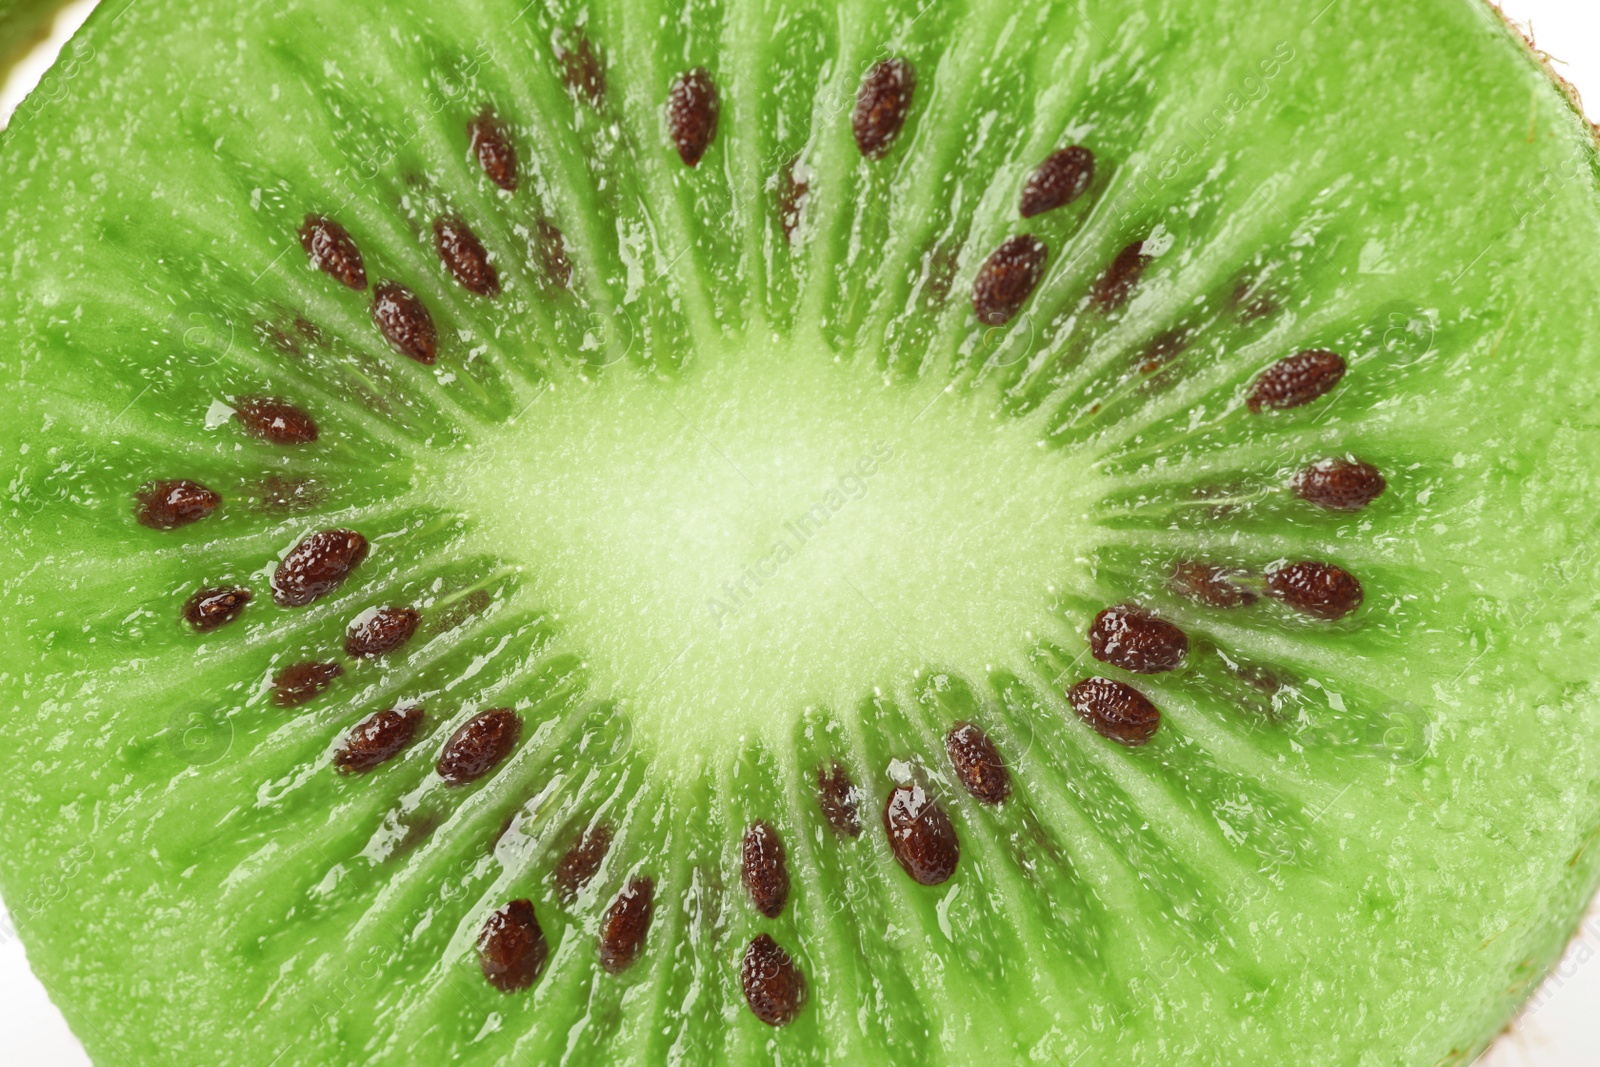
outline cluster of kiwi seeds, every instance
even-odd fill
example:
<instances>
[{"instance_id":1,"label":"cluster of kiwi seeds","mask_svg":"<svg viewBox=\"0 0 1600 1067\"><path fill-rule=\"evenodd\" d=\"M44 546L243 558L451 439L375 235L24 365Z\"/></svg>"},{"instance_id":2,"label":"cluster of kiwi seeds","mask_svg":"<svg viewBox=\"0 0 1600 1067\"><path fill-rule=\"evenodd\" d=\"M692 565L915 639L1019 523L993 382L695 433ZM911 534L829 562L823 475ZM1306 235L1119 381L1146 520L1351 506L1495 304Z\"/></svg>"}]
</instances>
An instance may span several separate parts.
<instances>
[{"instance_id":1,"label":"cluster of kiwi seeds","mask_svg":"<svg viewBox=\"0 0 1600 1067\"><path fill-rule=\"evenodd\" d=\"M1175 559L1162 579L1167 592L1211 611L1247 610L1266 597L1313 624L1344 621L1361 607L1364 589L1356 575L1328 561L1290 558L1256 570L1234 561ZM296 235L306 260L337 298L364 305L374 329L399 358L433 367L447 345L426 302L405 279L371 276L360 245L333 210L307 211ZM367 609L349 623L340 648L283 667L272 677L270 701L280 709L300 708L340 682L352 662L392 657L422 632L446 633L491 609L490 592L475 587L433 611L398 602ZM961 841L935 790L912 774L884 795L876 822L906 877L928 887L948 880L962 859ZM1198 652L1182 627L1132 599L1102 607L1083 636L1094 659L1137 677L1177 671ZM359 530L331 526L308 534L281 558L270 580L270 599L280 609L305 609L337 590L370 561L375 545ZM1110 378L1085 389L1097 399L1052 423L1052 433L1072 435L1086 416L1115 417L1115 406L1172 387L1207 321L1203 316L1158 335ZM1020 234L1005 238L972 272L970 314L984 327L1007 327L1023 312L1046 274L1052 249L1038 235ZM861 157L874 164L889 155L917 107L921 73L905 57L889 56L867 68L847 117ZM551 953L531 899L519 896L483 918L476 946L484 982L510 995L535 985ZM462 787L493 775L525 738L524 717L508 706L477 712L438 745L433 769L445 787ZM1288 354L1260 370L1243 400L1244 417L1261 419L1324 401L1348 371L1342 353L1317 347ZM1110 742L1134 748L1151 742L1162 728L1162 711L1136 684L1090 674L1064 690L1082 721ZM795 1021L806 1005L806 980L786 947L764 932L747 942L737 973L750 1013L775 1027ZM327 773L372 776L426 736L424 707L397 702L345 727ZM1016 214L1029 220L1086 200L1101 189L1094 144L1066 144L1041 160L1016 193ZM717 138L720 103L716 79L701 66L678 74L661 103L673 147L684 168L696 168ZM594 950L604 971L619 975L644 954L657 904L655 880L639 872L605 903ZM1359 512L1385 492L1384 473L1355 456L1328 456L1305 465L1279 490L1331 512ZM943 755L960 786L980 804L999 806L1013 798L1014 782L1000 747L980 723L958 718L943 735ZM791 875L784 837L773 823L757 819L746 827L738 847L740 878L751 909L772 920L790 903ZM469 219L450 211L431 220L439 271L473 298L492 302L502 294L501 272ZM319 420L292 396L242 395L231 398L231 418L242 433L285 450L303 449L319 440ZM195 479L174 478L145 483L135 491L135 516L144 527L165 532L205 521L224 505L224 495ZM526 181L518 141L490 101L458 116L483 179L511 197ZM571 823L570 844L548 872L560 901L570 906L599 873L618 838L617 827L600 816ZM868 795L842 760L824 756L815 765L814 795L827 824L844 840L870 831L861 809ZM1112 317L1130 302L1154 257L1147 237L1125 245L1089 285L1080 308L1093 316ZM612 109L602 52L580 26L570 28L557 52L563 81L577 109ZM528 234L529 259L552 306L568 300L583 271L554 220L542 214ZM197 588L175 610L187 626L206 634L237 623L262 592L241 583ZM996 358L968 369L1005 380L1005 403L1016 412L1031 411L1062 387L1035 364ZM786 241L799 242L814 195L797 161L782 168L767 201ZM1280 310L1270 282L1243 273L1207 312L1247 328ZM311 479L274 475L258 488L264 507L278 513L316 510L323 492ZM1289 680L1280 672L1206 648L1228 665L1240 696L1266 706ZM270 347L293 358L326 341L321 329L301 315L257 324ZM957 270L959 249L934 248L921 292L928 309L943 308ZM1202 486L1187 503L1196 517L1223 517L1259 486ZM953 709L980 707L958 680L929 675L929 698ZM1061 673L1077 659L1064 649L1041 646L1040 661Z\"/></svg>"}]
</instances>

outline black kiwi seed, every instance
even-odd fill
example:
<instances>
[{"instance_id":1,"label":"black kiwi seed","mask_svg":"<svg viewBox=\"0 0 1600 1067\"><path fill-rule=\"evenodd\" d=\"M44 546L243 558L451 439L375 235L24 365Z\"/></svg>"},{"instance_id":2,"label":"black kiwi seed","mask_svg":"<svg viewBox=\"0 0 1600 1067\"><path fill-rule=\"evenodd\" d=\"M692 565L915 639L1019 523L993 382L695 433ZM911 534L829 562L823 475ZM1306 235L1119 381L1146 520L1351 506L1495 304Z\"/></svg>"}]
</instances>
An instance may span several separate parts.
<instances>
[{"instance_id":1,"label":"black kiwi seed","mask_svg":"<svg viewBox=\"0 0 1600 1067\"><path fill-rule=\"evenodd\" d=\"M548 943L536 916L532 903L526 899L515 899L503 906L489 917L482 929L477 942L481 969L486 980L502 992L513 993L533 985L544 971L549 955Z\"/></svg>"},{"instance_id":2,"label":"black kiwi seed","mask_svg":"<svg viewBox=\"0 0 1600 1067\"><path fill-rule=\"evenodd\" d=\"M1247 401L1251 413L1259 413L1265 409L1286 410L1300 407L1323 396L1337 385L1346 372L1346 362L1340 354L1326 350L1307 350L1278 361L1261 373L1255 382Z\"/></svg>"},{"instance_id":3,"label":"black kiwi seed","mask_svg":"<svg viewBox=\"0 0 1600 1067\"><path fill-rule=\"evenodd\" d=\"M743 838L741 851L742 861L742 881L758 912L769 918L776 918L781 914L788 898L790 884L785 851L781 838L771 825L763 821L751 823Z\"/></svg>"},{"instance_id":4,"label":"black kiwi seed","mask_svg":"<svg viewBox=\"0 0 1600 1067\"><path fill-rule=\"evenodd\" d=\"M1154 258L1143 253L1144 241L1135 241L1122 249L1114 260L1092 286L1090 297L1093 306L1103 313L1109 313L1123 307L1131 298L1146 268Z\"/></svg>"},{"instance_id":5,"label":"black kiwi seed","mask_svg":"<svg viewBox=\"0 0 1600 1067\"><path fill-rule=\"evenodd\" d=\"M969 723L956 723L946 734L946 751L956 775L968 792L975 798L987 804L998 805L1006 800L1010 791L1010 776L997 748L987 734L977 725Z\"/></svg>"},{"instance_id":6,"label":"black kiwi seed","mask_svg":"<svg viewBox=\"0 0 1600 1067\"><path fill-rule=\"evenodd\" d=\"M313 699L327 689L343 672L342 665L332 662L303 661L291 665L278 672L273 679L272 702L280 708L296 707Z\"/></svg>"},{"instance_id":7,"label":"black kiwi seed","mask_svg":"<svg viewBox=\"0 0 1600 1067\"><path fill-rule=\"evenodd\" d=\"M683 163L693 169L716 137L719 114L718 92L706 68L698 67L677 76L670 89L667 107L667 120L670 136Z\"/></svg>"},{"instance_id":8,"label":"black kiwi seed","mask_svg":"<svg viewBox=\"0 0 1600 1067\"><path fill-rule=\"evenodd\" d=\"M578 836L562 857L554 871L553 878L561 901L570 904L597 873L611 846L613 833L608 824L599 823Z\"/></svg>"},{"instance_id":9,"label":"black kiwi seed","mask_svg":"<svg viewBox=\"0 0 1600 1067\"><path fill-rule=\"evenodd\" d=\"M408 643L415 633L420 622L420 613L410 607L383 607L353 623L347 630L344 645L345 653L354 658L376 658L396 651Z\"/></svg>"},{"instance_id":10,"label":"black kiwi seed","mask_svg":"<svg viewBox=\"0 0 1600 1067\"><path fill-rule=\"evenodd\" d=\"M352 289L358 290L366 288L367 279L362 256L353 238L341 224L325 215L308 214L299 230L300 241L313 267Z\"/></svg>"},{"instance_id":11,"label":"black kiwi seed","mask_svg":"<svg viewBox=\"0 0 1600 1067\"><path fill-rule=\"evenodd\" d=\"M1124 683L1101 677L1090 677L1074 685L1068 694L1069 700L1079 716L1102 736L1129 747L1136 747L1148 742L1158 730L1160 723L1160 712L1141 692Z\"/></svg>"},{"instance_id":12,"label":"black kiwi seed","mask_svg":"<svg viewBox=\"0 0 1600 1067\"><path fill-rule=\"evenodd\" d=\"M852 116L852 130L860 153L870 159L878 159L885 155L898 137L904 125L914 94L916 82L915 73L910 63L903 58L895 57L877 63L868 71L859 88Z\"/></svg>"},{"instance_id":13,"label":"black kiwi seed","mask_svg":"<svg viewBox=\"0 0 1600 1067\"><path fill-rule=\"evenodd\" d=\"M797 169L801 163L797 156L783 168L778 177L778 214L787 244L792 244L800 222L810 183L797 176Z\"/></svg>"},{"instance_id":14,"label":"black kiwi seed","mask_svg":"<svg viewBox=\"0 0 1600 1067\"><path fill-rule=\"evenodd\" d=\"M396 282L384 280L375 287L371 311L374 322L395 351L424 365L434 365L437 355L437 333L431 315L421 301L412 291Z\"/></svg>"},{"instance_id":15,"label":"black kiwi seed","mask_svg":"<svg viewBox=\"0 0 1600 1067\"><path fill-rule=\"evenodd\" d=\"M203 588L194 594L185 602L182 613L185 620L198 632L209 632L235 620L252 598L252 594L246 589L229 587Z\"/></svg>"},{"instance_id":16,"label":"black kiwi seed","mask_svg":"<svg viewBox=\"0 0 1600 1067\"><path fill-rule=\"evenodd\" d=\"M558 59L561 65L563 82L567 89L596 109L602 106L606 91L606 73L600 57L582 27L575 27L568 33L568 43L558 49Z\"/></svg>"},{"instance_id":17,"label":"black kiwi seed","mask_svg":"<svg viewBox=\"0 0 1600 1067\"><path fill-rule=\"evenodd\" d=\"M1346 617L1362 605L1364 593L1360 582L1347 571L1337 566L1323 562L1301 561L1269 569L1266 578L1266 592L1298 611L1324 620L1333 621Z\"/></svg>"},{"instance_id":18,"label":"black kiwi seed","mask_svg":"<svg viewBox=\"0 0 1600 1067\"><path fill-rule=\"evenodd\" d=\"M482 712L459 727L445 744L436 764L437 772L447 785L458 786L478 780L493 771L513 750L521 736L522 720L512 709L500 708Z\"/></svg>"},{"instance_id":19,"label":"black kiwi seed","mask_svg":"<svg viewBox=\"0 0 1600 1067\"><path fill-rule=\"evenodd\" d=\"M1248 606L1258 599L1254 592L1235 583L1227 569L1199 561L1178 561L1173 567L1168 583L1173 592L1197 603L1212 607L1231 608Z\"/></svg>"},{"instance_id":20,"label":"black kiwi seed","mask_svg":"<svg viewBox=\"0 0 1600 1067\"><path fill-rule=\"evenodd\" d=\"M572 275L572 266L566 254L564 235L549 219L541 218L537 224L535 237L531 243L533 252L545 280L555 288L565 290L570 286Z\"/></svg>"},{"instance_id":21,"label":"black kiwi seed","mask_svg":"<svg viewBox=\"0 0 1600 1067\"><path fill-rule=\"evenodd\" d=\"M1152 674L1174 670L1182 666L1189 648L1189 642L1184 630L1130 603L1105 608L1095 616L1089 631L1091 651L1095 658L1133 673Z\"/></svg>"},{"instance_id":22,"label":"black kiwi seed","mask_svg":"<svg viewBox=\"0 0 1600 1067\"><path fill-rule=\"evenodd\" d=\"M1016 235L1007 239L987 259L977 273L973 283L972 300L975 313L980 322L993 326L1002 325L1011 320L1031 295L1041 279L1048 256L1048 248L1044 242L1031 235Z\"/></svg>"},{"instance_id":23,"label":"black kiwi seed","mask_svg":"<svg viewBox=\"0 0 1600 1067\"><path fill-rule=\"evenodd\" d=\"M440 217L433 223L435 249L441 261L455 280L465 289L479 295L491 297L499 295L501 287L498 273L481 241L465 221L452 217Z\"/></svg>"},{"instance_id":24,"label":"black kiwi seed","mask_svg":"<svg viewBox=\"0 0 1600 1067\"><path fill-rule=\"evenodd\" d=\"M366 773L397 755L411 744L423 719L423 711L419 706L405 709L387 709L373 713L352 728L334 757L334 764L341 773L352 774Z\"/></svg>"},{"instance_id":25,"label":"black kiwi seed","mask_svg":"<svg viewBox=\"0 0 1600 1067\"><path fill-rule=\"evenodd\" d=\"M1364 508L1384 492L1387 482L1377 468L1368 463L1342 458L1328 458L1316 462L1299 471L1292 480L1291 487L1298 497L1318 506L1334 511L1357 511Z\"/></svg>"},{"instance_id":26,"label":"black kiwi seed","mask_svg":"<svg viewBox=\"0 0 1600 1067\"><path fill-rule=\"evenodd\" d=\"M602 920L599 937L599 953L601 964L608 973L619 974L628 968L641 954L653 914L654 881L650 878L636 877L631 880L607 909Z\"/></svg>"},{"instance_id":27,"label":"black kiwi seed","mask_svg":"<svg viewBox=\"0 0 1600 1067\"><path fill-rule=\"evenodd\" d=\"M135 516L140 524L153 530L170 530L191 524L209 516L223 501L219 494L202 484L184 479L148 482L137 491Z\"/></svg>"},{"instance_id":28,"label":"black kiwi seed","mask_svg":"<svg viewBox=\"0 0 1600 1067\"><path fill-rule=\"evenodd\" d=\"M856 838L861 832L856 791L847 770L837 761L817 767L816 773L820 806L827 821L838 834Z\"/></svg>"},{"instance_id":29,"label":"black kiwi seed","mask_svg":"<svg viewBox=\"0 0 1600 1067\"><path fill-rule=\"evenodd\" d=\"M272 580L273 600L281 607L298 607L307 605L337 588L366 557L369 550L367 539L357 532L343 529L328 529L311 534L298 543L281 561Z\"/></svg>"},{"instance_id":30,"label":"black kiwi seed","mask_svg":"<svg viewBox=\"0 0 1600 1067\"><path fill-rule=\"evenodd\" d=\"M240 397L234 403L234 418L248 434L276 445L296 445L314 443L319 437L319 426L310 415L296 405L279 399L267 397Z\"/></svg>"},{"instance_id":31,"label":"black kiwi seed","mask_svg":"<svg viewBox=\"0 0 1600 1067\"><path fill-rule=\"evenodd\" d=\"M893 854L900 865L917 883L930 886L941 884L954 873L960 858L959 841L954 828L943 808L920 785L899 785L889 794L883 812L883 822Z\"/></svg>"},{"instance_id":32,"label":"black kiwi seed","mask_svg":"<svg viewBox=\"0 0 1600 1067\"><path fill-rule=\"evenodd\" d=\"M468 133L472 149L479 164L491 181L504 190L514 193L518 184L518 157L508 134L490 107L486 107L468 123Z\"/></svg>"},{"instance_id":33,"label":"black kiwi seed","mask_svg":"<svg viewBox=\"0 0 1600 1067\"><path fill-rule=\"evenodd\" d=\"M761 934L749 942L741 963L741 982L747 1005L757 1018L771 1026L784 1026L796 1018L806 999L806 984L789 954L769 934Z\"/></svg>"},{"instance_id":34,"label":"black kiwi seed","mask_svg":"<svg viewBox=\"0 0 1600 1067\"><path fill-rule=\"evenodd\" d=\"M1093 181L1095 170L1095 157L1089 149L1076 145L1054 152L1029 176L1022 190L1019 207L1021 216L1026 219L1069 204L1088 190Z\"/></svg>"}]
</instances>

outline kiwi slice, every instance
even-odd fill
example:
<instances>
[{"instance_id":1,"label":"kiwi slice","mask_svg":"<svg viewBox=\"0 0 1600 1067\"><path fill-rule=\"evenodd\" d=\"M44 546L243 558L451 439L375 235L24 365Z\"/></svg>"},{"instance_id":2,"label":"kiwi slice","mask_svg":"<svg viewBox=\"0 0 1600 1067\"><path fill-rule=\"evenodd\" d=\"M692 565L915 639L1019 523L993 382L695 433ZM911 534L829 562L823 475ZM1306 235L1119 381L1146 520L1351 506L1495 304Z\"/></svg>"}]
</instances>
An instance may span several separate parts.
<instances>
[{"instance_id":1,"label":"kiwi slice","mask_svg":"<svg viewBox=\"0 0 1600 1067\"><path fill-rule=\"evenodd\" d=\"M1597 879L1600 794L1594 570L1600 208L1592 134L1527 49L1477 1L751 2L226 5L150 0L101 7L80 40L94 62L15 123L0 153L1 456L0 884L38 973L101 1063L1467 1063L1553 963Z\"/></svg>"}]
</instances>

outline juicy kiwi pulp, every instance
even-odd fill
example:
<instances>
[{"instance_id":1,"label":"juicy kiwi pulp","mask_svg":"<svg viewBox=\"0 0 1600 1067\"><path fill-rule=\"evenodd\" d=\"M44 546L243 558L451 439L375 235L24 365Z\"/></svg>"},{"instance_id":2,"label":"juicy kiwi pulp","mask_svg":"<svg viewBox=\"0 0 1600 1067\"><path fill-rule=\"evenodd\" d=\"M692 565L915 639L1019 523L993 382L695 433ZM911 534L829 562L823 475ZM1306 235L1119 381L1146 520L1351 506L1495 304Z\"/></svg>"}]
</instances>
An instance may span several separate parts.
<instances>
[{"instance_id":1,"label":"juicy kiwi pulp","mask_svg":"<svg viewBox=\"0 0 1600 1067\"><path fill-rule=\"evenodd\" d=\"M1315 3L689 3L241 6L150 0L93 16L66 91L22 115L0 146L0 323L4 664L0 672L0 885L36 968L92 1056L107 1063L788 1062L1468 1062L1551 965L1597 877L1591 570L1599 203L1590 131L1488 8L1459 0Z\"/></svg>"}]
</instances>

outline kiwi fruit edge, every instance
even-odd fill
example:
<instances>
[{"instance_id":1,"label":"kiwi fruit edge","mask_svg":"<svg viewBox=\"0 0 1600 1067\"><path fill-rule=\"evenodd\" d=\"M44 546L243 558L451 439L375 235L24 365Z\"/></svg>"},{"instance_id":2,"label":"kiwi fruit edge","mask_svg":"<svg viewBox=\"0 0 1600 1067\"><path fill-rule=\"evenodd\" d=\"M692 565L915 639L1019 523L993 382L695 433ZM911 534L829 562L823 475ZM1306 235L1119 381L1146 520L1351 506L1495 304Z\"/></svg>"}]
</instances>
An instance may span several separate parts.
<instances>
[{"instance_id":1,"label":"kiwi fruit edge","mask_svg":"<svg viewBox=\"0 0 1600 1067\"><path fill-rule=\"evenodd\" d=\"M321 5L208 6L165 1L101 7L77 39L75 76L23 111L2 144L0 457L0 614L11 642L0 675L0 885L38 973L95 1059L121 1063L867 1061L1469 1062L1551 966L1596 880L1594 484L1596 164L1590 128L1489 7L1468 2L891 4Z\"/></svg>"}]
</instances>

